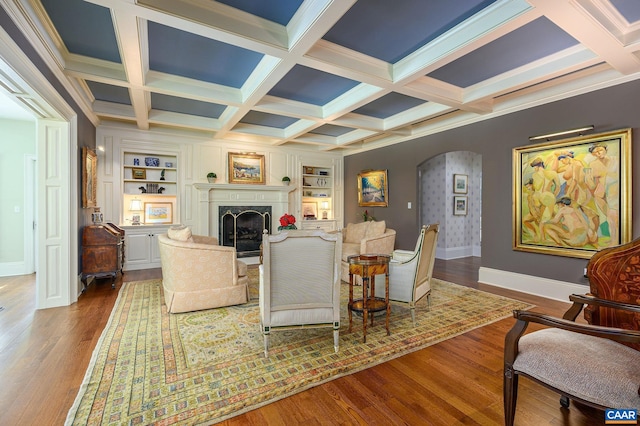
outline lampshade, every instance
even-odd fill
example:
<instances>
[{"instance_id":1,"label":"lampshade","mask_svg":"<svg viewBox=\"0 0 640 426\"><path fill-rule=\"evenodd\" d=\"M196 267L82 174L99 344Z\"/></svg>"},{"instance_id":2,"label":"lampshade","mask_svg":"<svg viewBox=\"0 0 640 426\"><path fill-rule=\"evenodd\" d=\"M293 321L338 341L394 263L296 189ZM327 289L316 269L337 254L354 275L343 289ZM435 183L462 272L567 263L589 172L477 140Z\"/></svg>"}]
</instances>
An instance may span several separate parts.
<instances>
[{"instance_id":1,"label":"lampshade","mask_svg":"<svg viewBox=\"0 0 640 426\"><path fill-rule=\"evenodd\" d=\"M141 200L137 199L132 199L130 205L129 210L132 211L141 211L143 210L143 206Z\"/></svg>"},{"instance_id":2,"label":"lampshade","mask_svg":"<svg viewBox=\"0 0 640 426\"><path fill-rule=\"evenodd\" d=\"M321 205L321 208L324 209L328 209L329 207L329 203L327 201L323 201Z\"/></svg>"}]
</instances>

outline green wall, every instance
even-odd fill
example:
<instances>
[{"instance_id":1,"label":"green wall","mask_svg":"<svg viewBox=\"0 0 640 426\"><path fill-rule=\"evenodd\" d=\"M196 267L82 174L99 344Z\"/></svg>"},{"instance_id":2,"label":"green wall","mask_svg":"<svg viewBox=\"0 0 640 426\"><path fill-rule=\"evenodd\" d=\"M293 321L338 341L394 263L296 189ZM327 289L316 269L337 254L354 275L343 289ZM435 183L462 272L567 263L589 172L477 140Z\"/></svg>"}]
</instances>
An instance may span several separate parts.
<instances>
[{"instance_id":1,"label":"green wall","mask_svg":"<svg viewBox=\"0 0 640 426\"><path fill-rule=\"evenodd\" d=\"M0 254L0 265L6 263L24 262L24 227L25 193L24 189L25 181L25 156L30 155L36 156L36 122L0 119Z\"/></svg>"}]
</instances>

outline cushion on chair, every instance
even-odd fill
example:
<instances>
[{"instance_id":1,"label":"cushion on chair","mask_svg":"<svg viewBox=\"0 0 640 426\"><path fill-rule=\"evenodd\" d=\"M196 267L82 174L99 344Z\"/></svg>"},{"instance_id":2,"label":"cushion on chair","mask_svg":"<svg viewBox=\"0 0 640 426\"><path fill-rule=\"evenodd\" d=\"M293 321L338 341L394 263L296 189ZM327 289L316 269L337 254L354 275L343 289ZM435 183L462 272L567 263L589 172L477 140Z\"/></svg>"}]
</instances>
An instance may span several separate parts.
<instances>
[{"instance_id":1,"label":"cushion on chair","mask_svg":"<svg viewBox=\"0 0 640 426\"><path fill-rule=\"evenodd\" d=\"M640 398L638 394L640 382L640 352L614 341L559 329L549 328L527 334L519 340L519 352L513 366L515 370L526 374L576 397L608 407L620 408L620 407L640 409Z\"/></svg>"},{"instance_id":2,"label":"cushion on chair","mask_svg":"<svg viewBox=\"0 0 640 426\"><path fill-rule=\"evenodd\" d=\"M243 277L247 275L247 264L242 261L238 260L236 261L237 265L238 275L239 277Z\"/></svg>"},{"instance_id":3,"label":"cushion on chair","mask_svg":"<svg viewBox=\"0 0 640 426\"><path fill-rule=\"evenodd\" d=\"M168 229L167 234L168 237L173 240L185 242L193 242L192 233L191 228L187 226L183 225L173 226Z\"/></svg>"},{"instance_id":4,"label":"cushion on chair","mask_svg":"<svg viewBox=\"0 0 640 426\"><path fill-rule=\"evenodd\" d=\"M368 222L368 226L365 232L365 238L370 238L379 236L384 234L386 229L386 223L383 219L382 221L372 221Z\"/></svg>"},{"instance_id":5,"label":"cushion on chair","mask_svg":"<svg viewBox=\"0 0 640 426\"><path fill-rule=\"evenodd\" d=\"M362 222L357 224L349 223L345 229L345 233L344 242L349 243L355 243L360 244L361 240L365 237L366 232L370 222Z\"/></svg>"}]
</instances>

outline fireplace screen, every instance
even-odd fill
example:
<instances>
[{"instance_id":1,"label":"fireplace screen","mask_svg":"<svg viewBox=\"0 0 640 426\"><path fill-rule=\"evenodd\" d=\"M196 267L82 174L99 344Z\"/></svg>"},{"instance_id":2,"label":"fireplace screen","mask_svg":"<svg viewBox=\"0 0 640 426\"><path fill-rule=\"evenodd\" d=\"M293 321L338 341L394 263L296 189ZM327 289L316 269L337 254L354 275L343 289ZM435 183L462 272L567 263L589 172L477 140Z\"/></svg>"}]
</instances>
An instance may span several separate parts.
<instances>
[{"instance_id":1,"label":"fireplace screen","mask_svg":"<svg viewBox=\"0 0 640 426\"><path fill-rule=\"evenodd\" d=\"M235 247L238 257L244 257L259 256L262 239L263 230L266 229L271 233L271 206L219 206L219 213L220 222L219 227L219 240L221 245L226 246Z\"/></svg>"}]
</instances>

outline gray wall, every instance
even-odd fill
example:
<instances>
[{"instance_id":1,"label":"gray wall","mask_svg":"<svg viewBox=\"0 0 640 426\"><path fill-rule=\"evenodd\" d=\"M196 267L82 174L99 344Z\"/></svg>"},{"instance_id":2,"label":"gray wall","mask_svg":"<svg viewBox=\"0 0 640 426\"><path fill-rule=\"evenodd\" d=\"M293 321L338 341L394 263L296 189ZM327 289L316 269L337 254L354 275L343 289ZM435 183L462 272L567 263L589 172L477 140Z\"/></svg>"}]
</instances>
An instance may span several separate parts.
<instances>
[{"instance_id":1,"label":"gray wall","mask_svg":"<svg viewBox=\"0 0 640 426\"><path fill-rule=\"evenodd\" d=\"M378 220L386 220L389 227L397 230L396 248L413 248L419 225L418 209L407 210L407 202L412 200L414 207L418 199L418 166L425 161L442 153L454 151L473 151L482 155L482 266L491 268L574 283L587 284L582 275L587 260L523 252L512 251L512 148L529 145L529 136L592 124L596 126L595 133L631 127L633 134L633 170L639 174L640 154L636 141L640 138L640 80L628 83L481 122L387 147L345 157L345 218L355 218L362 209L357 206L356 174L365 169L388 169L390 207L369 209ZM640 199L637 184L633 189L633 223L637 224L640 217ZM640 235L640 228L635 226L633 232L634 239Z\"/></svg>"}]
</instances>

